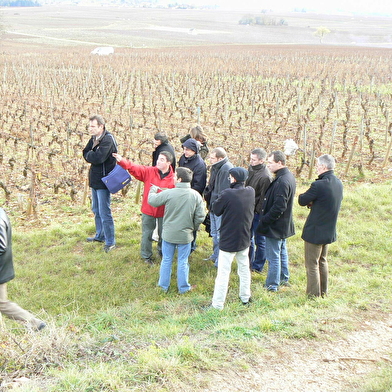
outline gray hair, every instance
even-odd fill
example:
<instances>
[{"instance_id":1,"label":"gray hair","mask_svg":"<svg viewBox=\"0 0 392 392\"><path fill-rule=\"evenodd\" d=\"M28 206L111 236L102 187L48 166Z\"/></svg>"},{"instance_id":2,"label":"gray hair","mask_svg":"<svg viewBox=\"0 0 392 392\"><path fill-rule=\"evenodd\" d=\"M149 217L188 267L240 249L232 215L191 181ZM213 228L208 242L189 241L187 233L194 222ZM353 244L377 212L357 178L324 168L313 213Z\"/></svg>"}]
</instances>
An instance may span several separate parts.
<instances>
[{"instance_id":1,"label":"gray hair","mask_svg":"<svg viewBox=\"0 0 392 392\"><path fill-rule=\"evenodd\" d=\"M265 160L267 154L265 150L261 148L257 148L251 151L252 156L253 155L255 155L257 156L259 160Z\"/></svg>"},{"instance_id":2,"label":"gray hair","mask_svg":"<svg viewBox=\"0 0 392 392\"><path fill-rule=\"evenodd\" d=\"M318 159L317 158L318 164L323 165L329 170L333 170L335 167L336 162L334 157L333 156L328 154L323 154L325 155L321 155Z\"/></svg>"}]
</instances>

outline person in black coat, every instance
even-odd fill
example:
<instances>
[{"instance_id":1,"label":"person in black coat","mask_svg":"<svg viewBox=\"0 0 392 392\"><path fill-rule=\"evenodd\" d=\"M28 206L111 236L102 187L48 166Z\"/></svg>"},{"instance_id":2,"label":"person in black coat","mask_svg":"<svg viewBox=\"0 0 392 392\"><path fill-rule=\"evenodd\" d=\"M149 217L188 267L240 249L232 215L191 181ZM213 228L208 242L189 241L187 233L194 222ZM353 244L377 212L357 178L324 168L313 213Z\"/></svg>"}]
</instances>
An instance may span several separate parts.
<instances>
[{"instance_id":1,"label":"person in black coat","mask_svg":"<svg viewBox=\"0 0 392 392\"><path fill-rule=\"evenodd\" d=\"M249 303L251 294L250 287L251 280L248 255L251 236L251 228L254 215L255 193L254 188L243 186L248 175L248 171L240 166L229 169L230 187L222 191L213 205L213 211L217 216L221 216L220 237L219 246L219 259L217 276L215 282L214 292L211 307L221 310L223 309L227 294L232 262L235 256L239 268L237 269L240 281L239 296L244 305Z\"/></svg>"},{"instance_id":2,"label":"person in black coat","mask_svg":"<svg viewBox=\"0 0 392 392\"><path fill-rule=\"evenodd\" d=\"M299 195L298 201L301 206L306 206L311 209L304 226L301 238L305 241L305 263L307 275L307 287L306 292L308 296L326 296L328 289L328 264L327 259L328 245L336 240L336 226L338 215L343 197L343 187L342 182L334 175L335 159L330 155L325 154L319 157L317 161L317 171L319 176L305 193Z\"/></svg>"},{"instance_id":3,"label":"person in black coat","mask_svg":"<svg viewBox=\"0 0 392 392\"><path fill-rule=\"evenodd\" d=\"M111 195L105 184L103 183L102 178L109 174L116 165L116 159L111 155L117 152L117 146L113 136L105 129L105 124L104 119L100 116L96 115L90 117L89 130L92 136L83 151L83 156L86 161L91 164L89 172L89 185L92 191L92 208L95 218L96 233L94 237L87 237L87 242L105 242L104 251L108 252L115 248L115 236L114 223L110 207Z\"/></svg>"},{"instance_id":4,"label":"person in black coat","mask_svg":"<svg viewBox=\"0 0 392 392\"><path fill-rule=\"evenodd\" d=\"M152 153L152 166L156 166L157 160L159 156L159 154L163 151L168 151L173 157L174 158L172 163L171 164L174 173L176 166L176 158L175 160L176 155L174 149L170 143L169 142L167 137L164 133L160 132L157 132L154 136L154 145L155 149Z\"/></svg>"},{"instance_id":5,"label":"person in black coat","mask_svg":"<svg viewBox=\"0 0 392 392\"><path fill-rule=\"evenodd\" d=\"M286 166L286 155L281 151L274 151L269 155L267 166L271 173L275 174L275 178L267 189L261 211L260 223L257 229L258 233L266 237L266 257L268 261L268 272L266 282L267 291L278 291L280 285L288 286L289 273L288 262L288 254L286 246L286 239L295 234L292 210L296 187L295 179L293 175Z\"/></svg>"},{"instance_id":6,"label":"person in black coat","mask_svg":"<svg viewBox=\"0 0 392 392\"><path fill-rule=\"evenodd\" d=\"M199 154L200 143L192 138L188 138L182 145L184 153L179 160L178 167L184 167L189 168L193 173L193 177L191 183L191 188L197 191L202 196L206 186L207 178L207 168L205 162ZM196 243L197 231L193 231L194 238L191 244L191 252L195 251L196 247Z\"/></svg>"},{"instance_id":7,"label":"person in black coat","mask_svg":"<svg viewBox=\"0 0 392 392\"><path fill-rule=\"evenodd\" d=\"M185 141L182 145L184 153L179 160L179 167L186 167L193 171L193 178L191 184L191 188L203 195L206 186L207 176L207 168L204 160L200 157L199 152L199 144L195 139L191 138Z\"/></svg>"},{"instance_id":8,"label":"person in black coat","mask_svg":"<svg viewBox=\"0 0 392 392\"><path fill-rule=\"evenodd\" d=\"M43 329L46 325L43 321L35 317L29 312L25 310L15 303L8 300L7 291L7 283L12 280L15 276L13 263L12 240L12 228L8 217L5 211L0 207L0 312L10 318L15 320L19 320L25 323L28 328L38 331Z\"/></svg>"}]
</instances>

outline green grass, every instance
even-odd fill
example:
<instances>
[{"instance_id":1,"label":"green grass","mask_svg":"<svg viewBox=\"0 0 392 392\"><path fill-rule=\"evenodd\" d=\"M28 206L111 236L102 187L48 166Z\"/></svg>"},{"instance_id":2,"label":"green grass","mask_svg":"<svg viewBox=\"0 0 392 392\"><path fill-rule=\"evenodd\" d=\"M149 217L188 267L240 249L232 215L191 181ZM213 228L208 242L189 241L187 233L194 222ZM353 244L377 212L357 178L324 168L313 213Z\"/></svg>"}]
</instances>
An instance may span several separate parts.
<instances>
[{"instance_id":1,"label":"green grass","mask_svg":"<svg viewBox=\"0 0 392 392\"><path fill-rule=\"evenodd\" d=\"M389 283L392 272L390 257L392 224L390 195L392 183L380 184L353 183L345 185L345 194L338 226L338 241L330 247L330 295L324 299L308 300L305 295L306 278L303 263L303 243L299 235L308 211L295 205L296 235L288 240L292 287L273 293L266 292L263 286L265 274L253 276L252 295L254 301L250 307L243 307L238 299L238 279L234 265L225 309L204 311L200 308L211 301L216 271L212 264L203 260L211 250L211 240L203 230L198 236L198 248L191 258L190 281L197 289L184 295L177 294L175 273L168 294L164 294L157 286L159 266L148 267L139 257L140 218L131 196L114 203L118 248L109 254L104 253L101 244L84 241L94 230L91 212L86 208L75 207L75 215L58 213L49 226L42 228L21 226L12 211L10 215L14 225L14 251L17 278L9 284L9 297L48 321L48 328L37 335L28 333L13 320L3 319L4 327L0 331L0 382L19 376L33 377L33 382L19 391L142 391L195 390L209 386L208 377L200 377L201 373L230 369L245 370L252 366L271 344L285 339L324 340L337 340L354 330L359 320L382 316L391 311L392 287ZM366 386L361 384L364 392L390 390L391 369L386 367L368 377ZM308 183L298 182L298 191L307 190Z\"/></svg>"}]
</instances>

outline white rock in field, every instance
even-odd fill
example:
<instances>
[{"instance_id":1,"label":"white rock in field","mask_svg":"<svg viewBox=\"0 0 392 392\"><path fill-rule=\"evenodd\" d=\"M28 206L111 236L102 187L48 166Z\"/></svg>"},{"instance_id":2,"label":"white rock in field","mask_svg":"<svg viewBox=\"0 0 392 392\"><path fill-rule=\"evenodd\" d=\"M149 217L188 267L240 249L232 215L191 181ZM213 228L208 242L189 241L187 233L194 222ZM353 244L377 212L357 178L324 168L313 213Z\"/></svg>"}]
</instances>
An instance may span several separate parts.
<instances>
[{"instance_id":1,"label":"white rock in field","mask_svg":"<svg viewBox=\"0 0 392 392\"><path fill-rule=\"evenodd\" d=\"M286 139L284 145L284 152L286 156L294 155L297 150L298 150L298 146L295 141L291 139Z\"/></svg>"}]
</instances>

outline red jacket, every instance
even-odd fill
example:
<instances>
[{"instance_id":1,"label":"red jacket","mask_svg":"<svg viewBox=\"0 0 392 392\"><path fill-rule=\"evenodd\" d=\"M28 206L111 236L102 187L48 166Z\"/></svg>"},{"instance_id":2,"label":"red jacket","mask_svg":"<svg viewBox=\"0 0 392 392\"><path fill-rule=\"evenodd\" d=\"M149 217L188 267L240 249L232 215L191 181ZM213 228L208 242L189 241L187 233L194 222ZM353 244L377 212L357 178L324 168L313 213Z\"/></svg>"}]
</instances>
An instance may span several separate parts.
<instances>
[{"instance_id":1,"label":"red jacket","mask_svg":"<svg viewBox=\"0 0 392 392\"><path fill-rule=\"evenodd\" d=\"M161 188L175 188L174 179L174 173L172 168L170 165L170 171L168 175L161 179L160 172L158 168L154 166L147 166L134 164L126 159L122 159L118 164L125 169L138 180L144 182L144 189L141 210L142 213L158 218L163 217L164 213L164 206L156 207L152 207L148 202L148 198L149 192L151 185L155 185Z\"/></svg>"}]
</instances>

